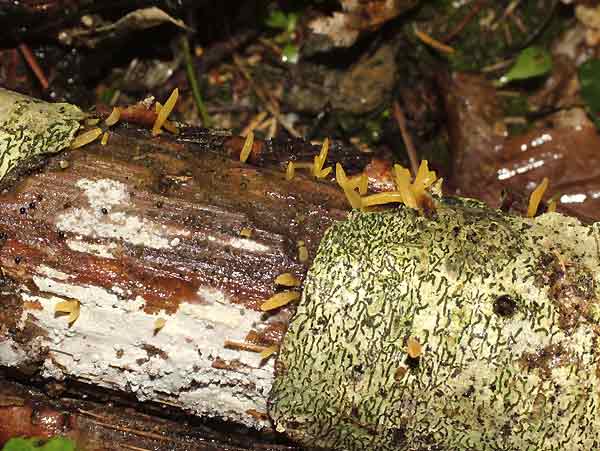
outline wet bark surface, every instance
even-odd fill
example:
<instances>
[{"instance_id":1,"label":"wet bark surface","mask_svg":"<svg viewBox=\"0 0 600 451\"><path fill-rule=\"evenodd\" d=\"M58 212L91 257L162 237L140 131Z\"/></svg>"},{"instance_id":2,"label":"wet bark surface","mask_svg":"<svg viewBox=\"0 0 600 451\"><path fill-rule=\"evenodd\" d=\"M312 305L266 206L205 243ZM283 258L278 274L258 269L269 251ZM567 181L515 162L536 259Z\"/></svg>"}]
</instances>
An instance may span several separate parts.
<instances>
[{"instance_id":1,"label":"wet bark surface","mask_svg":"<svg viewBox=\"0 0 600 451\"><path fill-rule=\"evenodd\" d=\"M203 423L193 418L180 415L168 420L157 415L158 409L143 412L125 403L113 394L106 393L106 399L100 398L98 391L95 396L84 400L73 395L90 395L89 390L67 392L64 385L56 384L46 386L44 390L0 379L0 416L3 420L0 424L0 444L14 436L51 437L57 435L64 435L76 440L81 447L88 450L154 450L167 449L177 451L231 451L254 450L293 451L299 449L267 434L259 435L239 428L215 422L211 424Z\"/></svg>"},{"instance_id":2,"label":"wet bark surface","mask_svg":"<svg viewBox=\"0 0 600 451\"><path fill-rule=\"evenodd\" d=\"M151 137L148 131L125 124L111 130L108 146L96 143L25 166L0 195L0 263L3 283L0 298L0 355L3 366L24 383L58 381L68 387L86 387L89 393L115 393L162 407L153 411L151 419L159 429L173 431L168 420L158 420L175 412L194 415L200 425L207 414L231 428L239 426L262 429L256 437L273 434L265 408L273 371L273 359L261 360L257 351L280 343L294 307L288 306L267 315L259 311L263 301L282 289L273 283L278 274L289 272L302 281L325 229L347 214L347 200L335 184L300 172L289 182L285 177L285 160L310 161L320 148L299 142L256 142L248 164L238 161L243 140L224 133L189 129L176 137ZM29 418L29 400L5 406L4 437L21 433L21 418ZM344 162L351 172L361 170L371 158L333 145L330 159ZM184 438L182 446L168 449L271 449L262 442L254 448L196 443ZM77 304L79 316L71 323L57 310L59 302ZM109 422L77 413L76 425L91 421L121 425L119 418ZM99 427L78 426L84 434L103 434L115 427ZM299 246L307 247L308 260L299 261ZM156 326L157 318L165 320L166 326ZM150 449L167 449L161 444Z\"/></svg>"}]
</instances>

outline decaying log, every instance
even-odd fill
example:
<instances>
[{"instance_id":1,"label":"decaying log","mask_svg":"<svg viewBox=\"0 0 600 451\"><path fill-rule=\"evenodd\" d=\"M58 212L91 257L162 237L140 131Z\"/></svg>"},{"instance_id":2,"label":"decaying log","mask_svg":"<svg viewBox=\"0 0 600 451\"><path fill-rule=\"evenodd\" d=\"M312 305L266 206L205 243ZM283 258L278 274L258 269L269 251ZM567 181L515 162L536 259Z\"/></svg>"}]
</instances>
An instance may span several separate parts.
<instances>
[{"instance_id":1,"label":"decaying log","mask_svg":"<svg viewBox=\"0 0 600 451\"><path fill-rule=\"evenodd\" d=\"M61 387L56 387L57 394L50 397L32 387L0 379L0 444L15 436L48 438L58 435L66 436L77 442L79 449L100 451L135 450L154 450L167 449L171 451L293 451L297 448L284 444L272 437L264 436L260 439L253 434L231 425L207 424L193 418L183 418L167 419L145 413L141 413L130 406L98 399L94 400L77 398L61 395Z\"/></svg>"},{"instance_id":2,"label":"decaying log","mask_svg":"<svg viewBox=\"0 0 600 451\"><path fill-rule=\"evenodd\" d=\"M44 166L19 165L30 173L6 181L7 189L0 194L0 264L5 282L0 295L0 364L27 374L110 389L201 416L220 419L271 433L274 429L309 447L343 450L429 451L443 449L462 451L575 451L600 447L600 383L598 337L600 330L600 223L587 226L555 212L527 218L494 210L477 201L424 193L419 184L432 173L411 183L396 170L398 192L357 199L361 208L348 215L345 197L333 182L302 176L287 181L275 148L256 142L247 165L239 161L241 141L219 133L150 136L148 131L122 126L110 131L109 146L94 143L47 159ZM275 313L261 314L261 302L276 292L275 277L286 271L305 281L294 317L287 306ZM255 352L280 346L277 364ZM382 199L394 201L392 208L364 207ZM385 165L371 164L368 171L386 174ZM301 258L297 248L307 248L309 259ZM385 190L387 181L370 186ZM0 146L0 157L12 149ZM416 204L416 194L427 200Z\"/></svg>"},{"instance_id":3,"label":"decaying log","mask_svg":"<svg viewBox=\"0 0 600 451\"><path fill-rule=\"evenodd\" d=\"M195 414L229 420L256 428L269 427L265 405L273 377L273 359L263 360L257 351L279 343L290 316L287 308L274 315L262 315L259 305L278 290L273 281L281 273L290 272L302 280L324 230L347 211L345 196L331 184L300 175L288 182L280 167L258 169L229 156L239 155L242 141L224 134L188 131L175 138L152 138L148 131L123 126L111 131L107 147L98 142L48 159L42 169L16 179L0 196L0 261L5 283L0 300L1 319L0 358L1 364L60 380L65 378L134 394L139 398L175 406ZM257 146L250 159L264 166L276 158L273 146ZM80 311L77 319L56 312L69 304ZM299 241L304 243L310 257L306 263L298 260Z\"/></svg>"}]
</instances>

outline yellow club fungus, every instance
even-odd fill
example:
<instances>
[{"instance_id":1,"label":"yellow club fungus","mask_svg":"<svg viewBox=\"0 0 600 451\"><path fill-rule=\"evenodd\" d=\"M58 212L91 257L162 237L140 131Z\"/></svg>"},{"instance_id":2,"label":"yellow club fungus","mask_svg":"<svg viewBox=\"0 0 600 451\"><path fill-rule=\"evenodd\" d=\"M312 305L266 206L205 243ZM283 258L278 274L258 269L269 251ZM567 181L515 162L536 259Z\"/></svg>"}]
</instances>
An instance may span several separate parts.
<instances>
[{"instance_id":1,"label":"yellow club fungus","mask_svg":"<svg viewBox=\"0 0 600 451\"><path fill-rule=\"evenodd\" d=\"M293 274L289 273L283 273L278 276L275 280L275 284L277 285L291 287L297 287L301 285L301 283Z\"/></svg>"},{"instance_id":2,"label":"yellow club fungus","mask_svg":"<svg viewBox=\"0 0 600 451\"><path fill-rule=\"evenodd\" d=\"M252 229L251 229L247 227L243 227L240 232L240 236L244 237L245 238L250 238L252 234Z\"/></svg>"},{"instance_id":3,"label":"yellow club fungus","mask_svg":"<svg viewBox=\"0 0 600 451\"><path fill-rule=\"evenodd\" d=\"M368 187L368 179L367 175L363 173L363 174L354 177L348 178L348 185L354 189L358 188L359 194L363 196L366 195Z\"/></svg>"},{"instance_id":4,"label":"yellow club fungus","mask_svg":"<svg viewBox=\"0 0 600 451\"><path fill-rule=\"evenodd\" d=\"M534 217L537 212L539 205L544 194L548 186L549 182L548 178L544 177L543 181L536 188L531 194L529 201L527 213L527 217Z\"/></svg>"},{"instance_id":5,"label":"yellow club fungus","mask_svg":"<svg viewBox=\"0 0 600 451\"><path fill-rule=\"evenodd\" d=\"M273 310L286 305L296 300L300 299L300 293L295 291L286 291L284 292L278 293L273 296L264 302L261 306L261 311L268 311Z\"/></svg>"},{"instance_id":6,"label":"yellow club fungus","mask_svg":"<svg viewBox=\"0 0 600 451\"><path fill-rule=\"evenodd\" d=\"M110 127L111 126L115 124L119 121L121 113L121 109L117 107L114 107L110 114L105 120L105 124Z\"/></svg>"},{"instance_id":7,"label":"yellow club fungus","mask_svg":"<svg viewBox=\"0 0 600 451\"><path fill-rule=\"evenodd\" d=\"M100 142L102 146L106 146L108 142L109 135L107 131L105 131L102 135L101 142Z\"/></svg>"},{"instance_id":8,"label":"yellow club fungus","mask_svg":"<svg viewBox=\"0 0 600 451\"><path fill-rule=\"evenodd\" d=\"M166 323L166 319L162 318L157 318L154 323L154 333L156 334L164 327Z\"/></svg>"},{"instance_id":9,"label":"yellow club fungus","mask_svg":"<svg viewBox=\"0 0 600 451\"><path fill-rule=\"evenodd\" d=\"M162 126L162 128L163 128L171 133L176 134L178 134L179 131L177 127L173 122L166 120L165 121ZM162 105L159 101L155 102L155 112L158 113L162 110Z\"/></svg>"},{"instance_id":10,"label":"yellow club fungus","mask_svg":"<svg viewBox=\"0 0 600 451\"><path fill-rule=\"evenodd\" d=\"M410 337L408 340L407 346L407 350L408 354L411 358L418 358L422 353L422 346L416 338Z\"/></svg>"},{"instance_id":11,"label":"yellow club fungus","mask_svg":"<svg viewBox=\"0 0 600 451\"><path fill-rule=\"evenodd\" d=\"M301 240L297 242L298 252L298 260L302 263L308 261L308 250L305 245L304 241Z\"/></svg>"},{"instance_id":12,"label":"yellow club fungus","mask_svg":"<svg viewBox=\"0 0 600 451\"><path fill-rule=\"evenodd\" d=\"M170 114L174 108L178 98L179 93L177 88L175 88L161 109L159 105L160 110L157 115L155 122L152 129L152 135L155 136L159 134L162 127L167 120Z\"/></svg>"},{"instance_id":13,"label":"yellow club fungus","mask_svg":"<svg viewBox=\"0 0 600 451\"><path fill-rule=\"evenodd\" d=\"M99 127L95 127L95 128L88 130L81 134L75 137L71 144L71 148L74 149L82 147L96 140L104 132Z\"/></svg>"},{"instance_id":14,"label":"yellow club fungus","mask_svg":"<svg viewBox=\"0 0 600 451\"><path fill-rule=\"evenodd\" d=\"M266 348L260 352L261 359L265 360L275 354L279 351L279 346L275 345Z\"/></svg>"},{"instance_id":15,"label":"yellow club fungus","mask_svg":"<svg viewBox=\"0 0 600 451\"><path fill-rule=\"evenodd\" d=\"M398 192L402 195L402 200L405 205L414 209L420 209L428 195L428 189L433 186L438 179L435 172L429 170L427 160L422 160L419 168L413 182L411 183L410 171L400 165L396 164L393 168L394 178Z\"/></svg>"},{"instance_id":16,"label":"yellow club fungus","mask_svg":"<svg viewBox=\"0 0 600 451\"><path fill-rule=\"evenodd\" d=\"M322 144L322 146L319 154L314 157L314 160L312 170L313 175L318 178L323 178L327 176L332 171L331 167L327 168L323 168L327 158L329 146L329 139L326 137Z\"/></svg>"},{"instance_id":17,"label":"yellow club fungus","mask_svg":"<svg viewBox=\"0 0 600 451\"><path fill-rule=\"evenodd\" d=\"M397 189L401 194L403 203L410 208L417 209L418 205L415 197L412 191L410 179L411 179L409 170L397 164L393 166L394 178L396 185Z\"/></svg>"},{"instance_id":18,"label":"yellow club fungus","mask_svg":"<svg viewBox=\"0 0 600 451\"><path fill-rule=\"evenodd\" d=\"M370 195L362 198L361 200L363 208L366 207L391 203L401 203L405 200L401 192L383 192Z\"/></svg>"},{"instance_id":19,"label":"yellow club fungus","mask_svg":"<svg viewBox=\"0 0 600 451\"><path fill-rule=\"evenodd\" d=\"M69 324L73 324L78 318L80 313L80 305L79 301L75 300L69 300L65 301L58 302L55 306L55 313L68 313L68 320Z\"/></svg>"},{"instance_id":20,"label":"yellow club fungus","mask_svg":"<svg viewBox=\"0 0 600 451\"><path fill-rule=\"evenodd\" d=\"M416 176L414 181L411 186L411 188L416 198L418 203L420 203L420 198L426 194L426 190L436 182L437 176L435 172L428 169L428 160L422 160Z\"/></svg>"},{"instance_id":21,"label":"yellow club fungus","mask_svg":"<svg viewBox=\"0 0 600 451\"><path fill-rule=\"evenodd\" d=\"M250 155L254 142L254 133L250 130L247 135L239 157L241 162L244 163L247 161Z\"/></svg>"},{"instance_id":22,"label":"yellow club fungus","mask_svg":"<svg viewBox=\"0 0 600 451\"><path fill-rule=\"evenodd\" d=\"M352 208L361 208L362 204L361 198L359 193L355 191L353 184L349 180L341 164L337 162L336 167L336 180L338 184L343 190Z\"/></svg>"},{"instance_id":23,"label":"yellow club fungus","mask_svg":"<svg viewBox=\"0 0 600 451\"><path fill-rule=\"evenodd\" d=\"M286 179L290 182L293 178L295 174L295 163L290 161L287 166L286 173Z\"/></svg>"}]
</instances>

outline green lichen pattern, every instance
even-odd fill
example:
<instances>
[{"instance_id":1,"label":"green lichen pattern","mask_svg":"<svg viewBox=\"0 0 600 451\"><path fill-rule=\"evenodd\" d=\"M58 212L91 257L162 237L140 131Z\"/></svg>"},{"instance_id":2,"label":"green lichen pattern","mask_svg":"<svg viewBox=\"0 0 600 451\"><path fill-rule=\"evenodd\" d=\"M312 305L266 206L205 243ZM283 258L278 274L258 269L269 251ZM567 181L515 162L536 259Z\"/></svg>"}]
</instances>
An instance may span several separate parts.
<instances>
[{"instance_id":1,"label":"green lichen pattern","mask_svg":"<svg viewBox=\"0 0 600 451\"><path fill-rule=\"evenodd\" d=\"M81 110L75 106L65 103L58 103L52 104L28 97L5 89L0 88L0 181L20 163L32 157L47 153L55 153L69 146L76 132L79 128L79 122L84 116Z\"/></svg>"},{"instance_id":2,"label":"green lichen pattern","mask_svg":"<svg viewBox=\"0 0 600 451\"><path fill-rule=\"evenodd\" d=\"M327 231L306 281L303 295L282 346L270 402L270 414L277 428L308 447L340 450L565 451L600 449L600 371L598 354L600 258L598 225L582 226L576 219L549 212L534 219L507 216L473 201L447 199L438 203L435 217L425 217L403 207L385 212L353 212L346 221L338 222ZM420 353L417 346L408 356L408 341L421 343Z\"/></svg>"}]
</instances>

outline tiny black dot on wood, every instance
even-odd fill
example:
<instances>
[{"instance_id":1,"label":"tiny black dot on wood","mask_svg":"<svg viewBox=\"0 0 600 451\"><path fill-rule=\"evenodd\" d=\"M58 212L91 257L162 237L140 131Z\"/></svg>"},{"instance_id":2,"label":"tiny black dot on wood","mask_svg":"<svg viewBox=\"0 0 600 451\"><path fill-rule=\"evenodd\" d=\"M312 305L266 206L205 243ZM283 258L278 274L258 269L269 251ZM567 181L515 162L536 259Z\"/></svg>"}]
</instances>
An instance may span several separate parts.
<instances>
[{"instance_id":1,"label":"tiny black dot on wood","mask_svg":"<svg viewBox=\"0 0 600 451\"><path fill-rule=\"evenodd\" d=\"M61 231L59 231L58 234L59 239L61 239L61 240L65 238L65 232Z\"/></svg>"},{"instance_id":2,"label":"tiny black dot on wood","mask_svg":"<svg viewBox=\"0 0 600 451\"><path fill-rule=\"evenodd\" d=\"M517 302L511 297L507 295L500 295L494 302L493 309L495 313L501 316L505 317L509 317L515 314L517 310Z\"/></svg>"},{"instance_id":3,"label":"tiny black dot on wood","mask_svg":"<svg viewBox=\"0 0 600 451\"><path fill-rule=\"evenodd\" d=\"M36 203L34 202L30 202L29 204L29 208L31 209L35 209L36 207Z\"/></svg>"},{"instance_id":4,"label":"tiny black dot on wood","mask_svg":"<svg viewBox=\"0 0 600 451\"><path fill-rule=\"evenodd\" d=\"M102 214L104 215L108 214L108 212L107 208L102 208L101 211Z\"/></svg>"},{"instance_id":5,"label":"tiny black dot on wood","mask_svg":"<svg viewBox=\"0 0 600 451\"><path fill-rule=\"evenodd\" d=\"M162 208L163 207L163 203L162 201L158 201L156 204L157 209L158 208Z\"/></svg>"},{"instance_id":6,"label":"tiny black dot on wood","mask_svg":"<svg viewBox=\"0 0 600 451\"><path fill-rule=\"evenodd\" d=\"M14 259L15 264L19 264L21 262L22 258L20 256L16 256Z\"/></svg>"},{"instance_id":7,"label":"tiny black dot on wood","mask_svg":"<svg viewBox=\"0 0 600 451\"><path fill-rule=\"evenodd\" d=\"M27 211L25 207L21 207L19 210L20 214L26 214L26 210Z\"/></svg>"}]
</instances>

